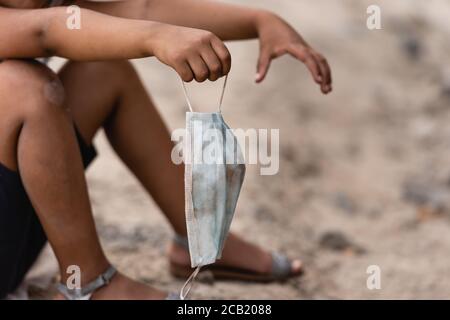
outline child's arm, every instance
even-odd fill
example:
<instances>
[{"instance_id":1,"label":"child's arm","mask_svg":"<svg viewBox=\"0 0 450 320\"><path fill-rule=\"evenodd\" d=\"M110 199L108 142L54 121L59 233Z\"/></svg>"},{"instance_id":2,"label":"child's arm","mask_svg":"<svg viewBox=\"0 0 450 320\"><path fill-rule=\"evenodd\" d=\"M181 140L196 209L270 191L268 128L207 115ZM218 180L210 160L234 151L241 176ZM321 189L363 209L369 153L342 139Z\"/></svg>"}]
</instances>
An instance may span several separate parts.
<instances>
[{"instance_id":1,"label":"child's arm","mask_svg":"<svg viewBox=\"0 0 450 320\"><path fill-rule=\"evenodd\" d=\"M272 59L288 53L303 62L309 69L314 79L321 87L322 92L327 93L331 91L331 71L325 58L311 47L289 24L279 17L267 11L222 3L218 1L196 0L140 0L99 3L81 0L77 4L116 16L157 21L211 31L223 40L235 40L259 37L260 41L260 57L258 63L256 81L261 82L266 75Z\"/></svg>"},{"instance_id":2,"label":"child's arm","mask_svg":"<svg viewBox=\"0 0 450 320\"><path fill-rule=\"evenodd\" d=\"M256 22L261 10L232 5L217 1L199 0L139 0L96 2L88 0L79 0L74 3L80 6L112 15L135 19L158 21L166 23L211 31L223 40L237 40L255 38L258 36Z\"/></svg>"},{"instance_id":3,"label":"child's arm","mask_svg":"<svg viewBox=\"0 0 450 320\"><path fill-rule=\"evenodd\" d=\"M202 81L209 77L215 79L229 72L231 65L229 52L221 40L208 31L174 26L156 22L119 18L99 13L86 9L82 9L81 14L82 25L80 30L70 30L66 25L68 15L65 7L58 7L45 9L23 10L0 8L0 57L5 59L10 58L34 58L55 55L75 60L82 60L86 61L95 60L140 58L154 55L162 62L174 68L185 81L190 81L194 76L197 81Z\"/></svg>"}]
</instances>

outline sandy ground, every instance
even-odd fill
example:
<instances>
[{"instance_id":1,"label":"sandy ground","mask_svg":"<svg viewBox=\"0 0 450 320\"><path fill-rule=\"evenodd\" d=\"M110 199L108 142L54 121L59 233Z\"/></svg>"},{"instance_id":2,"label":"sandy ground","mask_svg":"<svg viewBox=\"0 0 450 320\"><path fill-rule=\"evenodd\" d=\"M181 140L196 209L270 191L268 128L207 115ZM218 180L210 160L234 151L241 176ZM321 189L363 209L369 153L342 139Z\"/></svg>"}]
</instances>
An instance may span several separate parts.
<instances>
[{"instance_id":1,"label":"sandy ground","mask_svg":"<svg viewBox=\"0 0 450 320\"><path fill-rule=\"evenodd\" d=\"M272 9L292 23L310 42L327 56L334 71L334 93L327 97L322 96L303 66L288 57L274 62L268 80L260 85L253 84L258 47L256 41L229 44L234 62L223 110L224 117L232 128L280 128L280 172L273 176L261 176L257 166L249 166L232 229L265 247L303 258L309 270L303 279L267 285L232 282L200 283L192 297L203 298L281 299L422 298L448 298L450 290L450 151L449 147L450 59L450 4L445 0L423 1L307 0L289 1L233 1ZM172 233L160 211L114 154L100 133L95 141L100 155L88 172L89 189L102 242L113 262L130 276L168 290L178 290L183 283L169 276L165 250ZM179 81L173 71L151 59L134 62L171 130L184 126L185 105ZM220 84L188 85L199 110L212 110L218 99ZM383 30L369 31L366 27L366 7L374 3L381 5ZM378 265L381 269L381 290L371 290L366 287L368 265Z\"/></svg>"}]
</instances>

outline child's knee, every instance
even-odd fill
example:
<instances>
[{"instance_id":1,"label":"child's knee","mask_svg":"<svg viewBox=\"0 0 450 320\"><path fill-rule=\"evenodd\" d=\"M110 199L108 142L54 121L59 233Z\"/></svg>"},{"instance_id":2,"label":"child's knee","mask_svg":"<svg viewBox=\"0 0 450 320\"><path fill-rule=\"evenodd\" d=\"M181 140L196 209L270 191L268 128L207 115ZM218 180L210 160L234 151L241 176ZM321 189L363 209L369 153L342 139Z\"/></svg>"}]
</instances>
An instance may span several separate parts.
<instances>
[{"instance_id":1,"label":"child's knee","mask_svg":"<svg viewBox=\"0 0 450 320\"><path fill-rule=\"evenodd\" d=\"M65 95L63 86L56 74L44 65L36 61L30 60L8 60L0 63L0 73L2 97L2 108L9 108L16 112L22 112L26 115L29 112L46 113L63 108Z\"/></svg>"}]
</instances>

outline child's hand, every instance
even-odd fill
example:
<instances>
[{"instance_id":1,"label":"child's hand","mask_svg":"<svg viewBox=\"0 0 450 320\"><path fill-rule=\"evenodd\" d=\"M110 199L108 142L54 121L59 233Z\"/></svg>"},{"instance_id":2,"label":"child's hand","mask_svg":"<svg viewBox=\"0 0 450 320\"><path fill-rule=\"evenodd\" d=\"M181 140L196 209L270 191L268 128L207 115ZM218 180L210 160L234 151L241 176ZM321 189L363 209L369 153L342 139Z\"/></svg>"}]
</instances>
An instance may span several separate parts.
<instances>
[{"instance_id":1,"label":"child's hand","mask_svg":"<svg viewBox=\"0 0 450 320\"><path fill-rule=\"evenodd\" d=\"M256 82L260 82L264 80L270 65L271 60L287 53L301 61L308 67L316 83L320 84L321 90L324 94L331 92L332 86L331 70L325 58L308 45L302 37L290 26L284 21L275 15L268 13L263 13L258 21L258 32L260 40L260 56L257 69Z\"/></svg>"},{"instance_id":2,"label":"child's hand","mask_svg":"<svg viewBox=\"0 0 450 320\"><path fill-rule=\"evenodd\" d=\"M228 50L222 41L216 36L210 32L203 30L164 24L160 24L156 33L151 42L152 52L160 61L176 70L176 71L184 81L189 82L194 79L199 82L203 82L207 79L214 81L230 72L231 66L231 56Z\"/></svg>"}]
</instances>

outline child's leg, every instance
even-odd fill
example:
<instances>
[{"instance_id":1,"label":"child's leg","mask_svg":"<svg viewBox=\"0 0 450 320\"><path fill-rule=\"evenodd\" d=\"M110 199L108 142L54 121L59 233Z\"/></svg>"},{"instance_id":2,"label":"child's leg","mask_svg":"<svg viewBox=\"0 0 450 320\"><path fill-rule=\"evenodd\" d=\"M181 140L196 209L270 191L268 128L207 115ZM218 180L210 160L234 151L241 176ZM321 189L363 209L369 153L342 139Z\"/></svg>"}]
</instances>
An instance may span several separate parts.
<instances>
[{"instance_id":1,"label":"child's leg","mask_svg":"<svg viewBox=\"0 0 450 320\"><path fill-rule=\"evenodd\" d=\"M59 75L67 90L69 107L72 111L74 119L81 132L89 142L98 129L103 126L112 145L119 155L151 194L169 220L175 231L181 234L185 234L184 209L184 189L183 166L175 166L172 162L170 156L173 145L170 139L168 131L131 64L125 61L115 62L79 63L72 62L65 66ZM84 93L79 96L78 92Z\"/></svg>"},{"instance_id":2,"label":"child's leg","mask_svg":"<svg viewBox=\"0 0 450 320\"><path fill-rule=\"evenodd\" d=\"M0 162L14 170L18 169L25 189L37 213L60 264L62 282L67 278L66 270L69 265L78 265L81 269L82 284L91 281L107 268L108 262L101 249L95 228L87 192L82 163L70 115L64 108L64 95L63 88L57 77L46 67L36 62L14 61L0 62ZM94 298L163 298L164 294L130 280L121 275L116 275L109 286L100 290ZM14 245L14 239L2 239L2 241L11 241L10 245Z\"/></svg>"},{"instance_id":3,"label":"child's leg","mask_svg":"<svg viewBox=\"0 0 450 320\"><path fill-rule=\"evenodd\" d=\"M65 271L70 264L79 264L83 272L83 281L88 281L103 271L108 263L100 247L93 221L84 178L83 168L70 116L63 106L63 89L57 77L47 68L35 62L15 61L5 61L0 64L0 99L0 162L14 170L18 169L24 186L57 255L63 279L67 278Z\"/></svg>"},{"instance_id":4,"label":"child's leg","mask_svg":"<svg viewBox=\"0 0 450 320\"><path fill-rule=\"evenodd\" d=\"M166 216L176 232L185 236L186 232L184 212L184 169L182 165L177 166L172 163L170 156L173 144L170 140L170 135L146 90L131 65L127 62L102 62L98 63L70 63L59 73L68 94L68 105L71 109L77 125L88 141L92 138L99 127L104 125L110 141L116 151L153 197ZM222 258L219 263L264 273L270 271L272 262L270 254L256 246L245 241L232 234L228 239ZM184 249L173 244L170 251L171 260L181 264L189 265L189 255ZM84 93L76 95L77 91Z\"/></svg>"}]
</instances>

